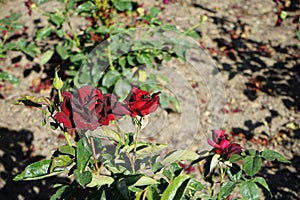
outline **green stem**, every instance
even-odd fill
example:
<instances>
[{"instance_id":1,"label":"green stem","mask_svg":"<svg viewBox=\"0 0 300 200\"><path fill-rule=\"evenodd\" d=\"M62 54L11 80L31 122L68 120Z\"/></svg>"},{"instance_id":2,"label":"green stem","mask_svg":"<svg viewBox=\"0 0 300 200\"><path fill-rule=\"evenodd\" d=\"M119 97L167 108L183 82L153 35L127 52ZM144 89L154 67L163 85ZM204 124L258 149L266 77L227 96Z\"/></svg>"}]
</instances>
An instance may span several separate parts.
<instances>
[{"instance_id":1,"label":"green stem","mask_svg":"<svg viewBox=\"0 0 300 200\"><path fill-rule=\"evenodd\" d=\"M66 139L68 145L71 146L72 146L70 141L68 132L64 131L63 132L63 133Z\"/></svg>"},{"instance_id":2,"label":"green stem","mask_svg":"<svg viewBox=\"0 0 300 200\"><path fill-rule=\"evenodd\" d=\"M210 197L212 197L214 192L214 174L212 174L212 180L210 188Z\"/></svg>"},{"instance_id":3,"label":"green stem","mask_svg":"<svg viewBox=\"0 0 300 200\"><path fill-rule=\"evenodd\" d=\"M207 17L205 16L201 16L200 21L196 24L190 28L183 32L183 35L186 35L190 32L201 26L203 23L203 22L207 20Z\"/></svg>"},{"instance_id":4,"label":"green stem","mask_svg":"<svg viewBox=\"0 0 300 200\"><path fill-rule=\"evenodd\" d=\"M143 118L142 117L138 120L136 120L137 130L136 137L135 138L134 153L136 153L138 142L139 135L141 131L141 122Z\"/></svg>"},{"instance_id":5,"label":"green stem","mask_svg":"<svg viewBox=\"0 0 300 200\"><path fill-rule=\"evenodd\" d=\"M96 154L94 142L93 137L88 137L90 138L90 142L92 150L93 157L95 165L96 172L99 172L98 162L96 158Z\"/></svg>"},{"instance_id":6,"label":"green stem","mask_svg":"<svg viewBox=\"0 0 300 200\"><path fill-rule=\"evenodd\" d=\"M218 200L221 200L221 189L223 184L226 171L226 169L223 169L221 164L219 163L218 163L220 171L221 180L220 181L220 191L218 195Z\"/></svg>"}]
</instances>

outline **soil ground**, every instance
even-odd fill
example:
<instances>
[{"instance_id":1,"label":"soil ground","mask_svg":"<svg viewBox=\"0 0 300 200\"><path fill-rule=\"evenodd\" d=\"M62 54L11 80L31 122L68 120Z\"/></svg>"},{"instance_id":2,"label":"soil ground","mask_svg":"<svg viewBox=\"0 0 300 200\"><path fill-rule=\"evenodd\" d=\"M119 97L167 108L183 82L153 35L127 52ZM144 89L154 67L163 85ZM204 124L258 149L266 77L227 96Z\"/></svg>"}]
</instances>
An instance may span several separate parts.
<instances>
[{"instance_id":1,"label":"soil ground","mask_svg":"<svg viewBox=\"0 0 300 200\"><path fill-rule=\"evenodd\" d=\"M164 9L160 16L164 22L173 24L182 30L190 28L198 22L201 15L207 15L208 20L197 30L201 36L199 42L208 56L214 59L208 62L220 72L225 103L220 107L210 105L212 91L207 90L204 75L185 66L185 63L175 62L166 65L186 79L200 103L198 107L199 119L198 124L199 128L194 141L203 140L208 128L208 124L212 124L212 112L216 112L223 116L224 122L219 128L224 128L233 138L241 143L244 148L254 148L259 150L270 149L278 151L291 161L292 165L285 165L274 163L265 163L261 175L265 177L273 194L272 198L265 193L259 199L300 199L300 154L299 147L300 131L299 127L294 129L288 128L287 124L300 124L300 52L297 46L300 42L296 37L296 24L292 24L292 18L300 12L292 6L298 1L283 1L292 3L287 10L290 17L284 20L280 27L275 25L277 19L276 12L276 4L271 0L229 0L225 1L193 0L177 0L165 5L160 1L145 1L140 1L146 8L163 5ZM24 168L27 164L48 156L65 140L59 139L59 133L41 125L42 117L40 111L20 105L13 105L19 98L26 95L41 96L50 96L51 88L46 88L38 93L34 93L30 89L38 81L47 75L42 67L36 66L21 53L11 52L5 59L0 60L0 69L11 73L20 78L21 85L17 86L2 81L0 85L0 93L3 98L0 101L0 199L48 199L52 190L50 186L58 181L68 181L63 177L50 178L42 181L13 182L12 178ZM0 4L0 18L7 16L12 12L18 12L24 14L20 21L29 27L28 32L32 35L37 25L41 27L44 22L38 14L29 17L23 1L17 0L11 0ZM188 137L186 132L182 135L174 135L177 129L176 124L183 115L174 113L167 113L161 110L157 117L164 117L164 124L159 124L161 135L156 135L157 140L169 141L175 146ZM205 147L192 143L191 148L201 151ZM195 109L191 103L186 113ZM190 92L185 99L192 98ZM183 92L185 86L178 86ZM40 24L36 24L37 20L41 20Z\"/></svg>"}]
</instances>

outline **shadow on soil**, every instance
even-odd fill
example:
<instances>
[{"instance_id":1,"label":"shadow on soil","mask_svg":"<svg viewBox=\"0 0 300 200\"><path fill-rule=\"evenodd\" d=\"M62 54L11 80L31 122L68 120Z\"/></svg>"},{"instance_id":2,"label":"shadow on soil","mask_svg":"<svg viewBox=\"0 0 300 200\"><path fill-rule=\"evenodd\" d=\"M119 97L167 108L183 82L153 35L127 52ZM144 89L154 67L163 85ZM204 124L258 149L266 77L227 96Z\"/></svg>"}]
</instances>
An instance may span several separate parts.
<instances>
[{"instance_id":1,"label":"shadow on soil","mask_svg":"<svg viewBox=\"0 0 300 200\"><path fill-rule=\"evenodd\" d=\"M0 199L6 200L27 199L50 199L50 194L54 192L51 187L54 184L58 182L66 182L68 179L55 177L49 178L43 180L31 181L20 181L16 182L12 180L16 174L21 172L27 165L39 160L43 159L44 157L39 155L33 156L32 149L32 144L33 136L32 132L27 130L15 131L0 127L0 181L1 186L0 193Z\"/></svg>"},{"instance_id":2,"label":"shadow on soil","mask_svg":"<svg viewBox=\"0 0 300 200\"><path fill-rule=\"evenodd\" d=\"M218 52L218 55L213 58L222 65L221 70L229 72L229 79L234 78L238 73L249 78L249 82L245 83L247 89L244 90L244 94L248 97L249 100L254 101L258 97L257 92L262 92L268 95L275 96L280 96L285 106L290 109L300 110L300 59L297 44L290 46L275 46L268 42L262 42L249 39L243 36L247 31L245 27L250 25L248 24L244 24L240 21L235 22L228 20L225 18L212 17L215 23L221 31L221 34L229 36L230 40L222 38L214 38L219 50L213 50ZM220 54L227 57L232 62L221 62L218 57ZM264 60L271 58L278 61L268 65ZM233 28L229 30L228 26Z\"/></svg>"},{"instance_id":3,"label":"shadow on soil","mask_svg":"<svg viewBox=\"0 0 300 200\"><path fill-rule=\"evenodd\" d=\"M271 168L266 167L262 169L261 174L266 180L268 184L273 195L273 197L270 197L269 193L266 191L264 191L267 200L283 199L286 200L295 200L299 199L298 192L300 189L300 181L299 183L300 176L299 169L300 171L299 165L300 167L300 158L299 156L295 156L291 161L293 166L296 168L296 171L291 171L287 168L278 164L275 164L275 168L273 167L275 169L281 169L273 173L268 173L267 171Z\"/></svg>"}]
</instances>

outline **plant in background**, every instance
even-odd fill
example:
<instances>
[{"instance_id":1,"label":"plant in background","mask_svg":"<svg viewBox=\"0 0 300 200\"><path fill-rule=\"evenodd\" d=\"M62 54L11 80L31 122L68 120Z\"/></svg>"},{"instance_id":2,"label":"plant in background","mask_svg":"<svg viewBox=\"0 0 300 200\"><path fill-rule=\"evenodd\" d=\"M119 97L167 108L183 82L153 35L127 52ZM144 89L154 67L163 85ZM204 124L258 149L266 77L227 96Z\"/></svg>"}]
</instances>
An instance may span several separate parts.
<instances>
[{"instance_id":1,"label":"plant in background","mask_svg":"<svg viewBox=\"0 0 300 200\"><path fill-rule=\"evenodd\" d=\"M146 91L133 87L124 101L120 101L111 93L103 94L101 90L94 86L84 86L73 92L61 92L61 98L50 99L27 96L20 99L20 103L41 108L45 116L52 118L51 123L52 127L59 128L64 134L68 144L58 147L50 159L38 161L26 167L24 171L15 177L14 181L41 179L63 173L75 179L69 184L56 183L55 187L56 191L50 199L92 199L97 198L108 199L226 199L232 193L235 188L239 188L241 197L245 199L259 199L259 186L270 192L265 179L256 175L262 167L262 159L290 163L283 156L276 152L269 150L260 151L254 150L243 150L239 144L229 142L224 130L214 130L213 135L213 140L208 139L208 143L213 146L212 150L203 155L199 155L191 150L174 150L166 154L161 152L168 145L141 141L137 140L142 130L142 124L144 117L155 111L159 105L160 97L159 92L151 94ZM120 133L115 131L107 126L117 119L121 119L125 115L132 117L132 121L136 126L136 133ZM60 94L61 79L56 75L54 81L55 87ZM205 161L203 175L196 170L196 164ZM205 189L204 181L210 183L210 187ZM70 139L70 135L75 135L74 141Z\"/></svg>"}]
</instances>

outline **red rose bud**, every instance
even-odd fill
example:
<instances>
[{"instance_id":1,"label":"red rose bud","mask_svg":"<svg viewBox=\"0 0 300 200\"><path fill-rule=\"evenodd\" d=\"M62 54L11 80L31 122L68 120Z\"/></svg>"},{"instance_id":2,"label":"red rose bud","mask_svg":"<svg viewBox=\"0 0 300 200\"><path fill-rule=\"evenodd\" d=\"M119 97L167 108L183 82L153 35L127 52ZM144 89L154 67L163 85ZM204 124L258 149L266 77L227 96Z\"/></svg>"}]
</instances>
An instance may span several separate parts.
<instances>
[{"instance_id":1,"label":"red rose bud","mask_svg":"<svg viewBox=\"0 0 300 200\"><path fill-rule=\"evenodd\" d=\"M148 92L134 87L131 91L127 97L124 101L125 104L127 105L130 112L130 116L135 117L138 115L142 117L149 114L150 113L154 112L158 107L159 103L160 100L159 95L160 92L155 93L150 96L150 93Z\"/></svg>"},{"instance_id":2,"label":"red rose bud","mask_svg":"<svg viewBox=\"0 0 300 200\"><path fill-rule=\"evenodd\" d=\"M212 139L214 140L212 140L208 138L207 140L209 144L213 147L216 153L221 155L223 156L228 160L231 156L233 154L240 154L242 151L242 147L238 144L235 143L231 144L229 140L228 140L224 130L214 130L213 132Z\"/></svg>"}]
</instances>

